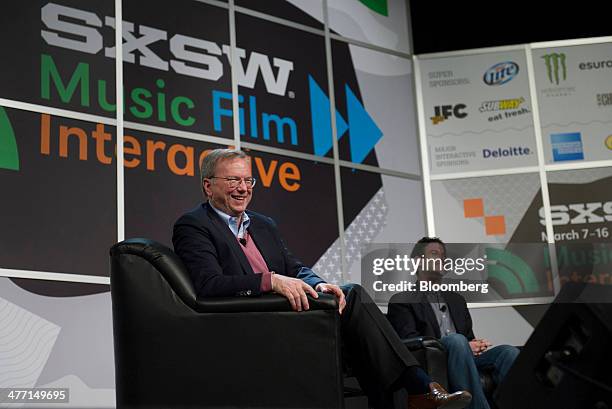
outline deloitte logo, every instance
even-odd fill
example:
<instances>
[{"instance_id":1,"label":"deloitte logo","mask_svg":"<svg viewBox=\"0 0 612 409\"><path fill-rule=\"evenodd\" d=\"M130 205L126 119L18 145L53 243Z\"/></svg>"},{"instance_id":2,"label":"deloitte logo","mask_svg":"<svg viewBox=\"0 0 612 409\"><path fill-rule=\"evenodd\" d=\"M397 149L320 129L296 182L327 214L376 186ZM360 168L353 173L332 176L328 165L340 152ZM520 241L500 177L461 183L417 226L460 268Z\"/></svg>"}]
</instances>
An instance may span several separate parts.
<instances>
[{"instance_id":1,"label":"deloitte logo","mask_svg":"<svg viewBox=\"0 0 612 409\"><path fill-rule=\"evenodd\" d=\"M531 267L520 257L506 250L502 250L494 248L486 248L485 252L488 262L487 269L489 278L493 278L503 284L509 294L533 293L539 291L540 287L535 274Z\"/></svg>"},{"instance_id":2,"label":"deloitte logo","mask_svg":"<svg viewBox=\"0 0 612 409\"><path fill-rule=\"evenodd\" d=\"M19 170L19 159L16 141L13 129L8 117L3 107L0 107L0 169Z\"/></svg>"}]
</instances>

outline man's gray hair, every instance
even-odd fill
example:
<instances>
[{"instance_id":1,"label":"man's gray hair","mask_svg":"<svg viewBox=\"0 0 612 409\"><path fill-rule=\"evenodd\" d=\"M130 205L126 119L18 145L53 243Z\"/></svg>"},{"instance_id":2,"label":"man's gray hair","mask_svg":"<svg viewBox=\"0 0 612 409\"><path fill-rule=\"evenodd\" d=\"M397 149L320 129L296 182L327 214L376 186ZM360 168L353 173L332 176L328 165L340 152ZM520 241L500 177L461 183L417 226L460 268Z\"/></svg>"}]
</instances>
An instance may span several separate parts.
<instances>
[{"instance_id":1,"label":"man's gray hair","mask_svg":"<svg viewBox=\"0 0 612 409\"><path fill-rule=\"evenodd\" d=\"M245 159L249 157L242 151L237 149L214 149L207 154L202 161L200 171L201 190L206 198L207 196L203 186L204 179L213 177L215 174L217 164L222 160L239 158L240 159Z\"/></svg>"}]
</instances>

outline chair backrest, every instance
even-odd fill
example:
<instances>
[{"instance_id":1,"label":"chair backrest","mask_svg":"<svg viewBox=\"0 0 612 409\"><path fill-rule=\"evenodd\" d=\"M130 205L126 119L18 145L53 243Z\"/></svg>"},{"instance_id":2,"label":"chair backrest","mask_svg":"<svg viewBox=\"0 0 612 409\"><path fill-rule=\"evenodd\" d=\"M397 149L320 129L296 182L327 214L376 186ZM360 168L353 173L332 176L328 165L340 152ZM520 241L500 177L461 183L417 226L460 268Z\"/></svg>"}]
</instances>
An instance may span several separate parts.
<instances>
[{"instance_id":1,"label":"chair backrest","mask_svg":"<svg viewBox=\"0 0 612 409\"><path fill-rule=\"evenodd\" d=\"M151 279L158 279L160 275L165 279L173 290L185 304L193 308L196 303L196 295L188 271L182 261L172 250L161 244L152 240L141 238L132 238L116 244L110 249L111 263L111 271L123 271L123 275L112 277L116 280L123 280L130 279L129 274L138 274L139 284L146 273L143 271L150 267L157 271L150 271Z\"/></svg>"}]
</instances>

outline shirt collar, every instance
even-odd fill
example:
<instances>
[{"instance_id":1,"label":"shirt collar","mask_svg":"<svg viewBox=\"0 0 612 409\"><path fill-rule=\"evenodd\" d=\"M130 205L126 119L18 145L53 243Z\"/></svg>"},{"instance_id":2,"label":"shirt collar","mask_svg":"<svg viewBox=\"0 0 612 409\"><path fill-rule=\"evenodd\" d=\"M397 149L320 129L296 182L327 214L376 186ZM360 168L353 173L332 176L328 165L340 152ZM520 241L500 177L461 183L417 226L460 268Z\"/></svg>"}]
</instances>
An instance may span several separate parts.
<instances>
[{"instance_id":1,"label":"shirt collar","mask_svg":"<svg viewBox=\"0 0 612 409\"><path fill-rule=\"evenodd\" d=\"M237 238L244 238L246 231L250 224L250 219L247 213L243 211L242 218L242 222L240 226L238 226L238 221L239 217L229 215L222 211L218 209L209 201L209 204L222 219L232 232Z\"/></svg>"}]
</instances>

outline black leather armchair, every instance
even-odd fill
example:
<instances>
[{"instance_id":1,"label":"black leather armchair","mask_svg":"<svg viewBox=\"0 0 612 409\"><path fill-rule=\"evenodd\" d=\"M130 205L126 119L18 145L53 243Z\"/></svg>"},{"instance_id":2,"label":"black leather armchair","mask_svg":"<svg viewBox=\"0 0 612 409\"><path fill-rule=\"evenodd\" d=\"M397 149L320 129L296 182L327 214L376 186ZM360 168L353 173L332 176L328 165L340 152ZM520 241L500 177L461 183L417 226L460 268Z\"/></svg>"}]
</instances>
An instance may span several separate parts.
<instances>
[{"instance_id":1,"label":"black leather armchair","mask_svg":"<svg viewBox=\"0 0 612 409\"><path fill-rule=\"evenodd\" d=\"M284 297L272 294L257 297L197 298L186 267L174 252L161 244L145 239L129 239L111 247L111 287L115 358L116 399L117 409L254 407L269 408L336 408L347 407L363 407L367 404L358 383L341 360L341 340L336 298L320 293L318 299L309 299L310 311L295 314ZM403 341L436 381L446 387L446 357L443 346L437 340L420 337ZM402 408L406 402L402 395L399 400Z\"/></svg>"},{"instance_id":2,"label":"black leather armchair","mask_svg":"<svg viewBox=\"0 0 612 409\"><path fill-rule=\"evenodd\" d=\"M321 294L318 300L310 299L310 311L295 314L284 297L275 295L206 299L197 299L187 271L180 259L169 249L157 243L142 239L132 239L117 244L111 248L111 278L116 378L117 409L137 408L280 407L343 408L343 382L337 302L333 296Z\"/></svg>"}]
</instances>

